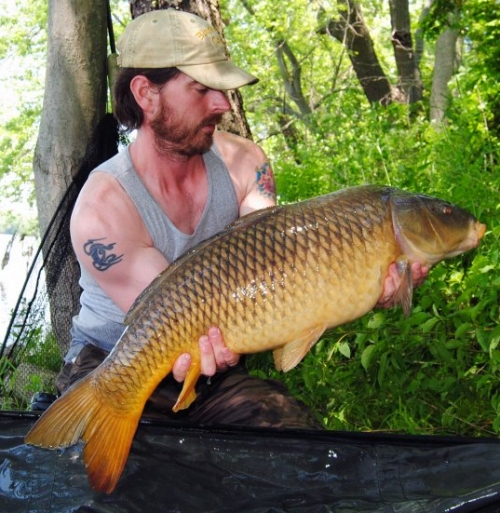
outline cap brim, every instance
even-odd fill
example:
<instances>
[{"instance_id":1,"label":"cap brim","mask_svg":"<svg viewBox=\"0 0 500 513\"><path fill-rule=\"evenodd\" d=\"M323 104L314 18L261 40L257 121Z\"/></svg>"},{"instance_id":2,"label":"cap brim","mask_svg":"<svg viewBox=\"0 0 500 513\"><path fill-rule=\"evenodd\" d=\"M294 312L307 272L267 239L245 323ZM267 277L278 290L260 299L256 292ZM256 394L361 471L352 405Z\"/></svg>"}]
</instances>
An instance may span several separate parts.
<instances>
[{"instance_id":1,"label":"cap brim","mask_svg":"<svg viewBox=\"0 0 500 513\"><path fill-rule=\"evenodd\" d=\"M237 67L231 61L225 60L210 63L190 65L181 65L175 66L181 71L201 84L211 89L222 90L236 89L245 85L249 85L258 82L258 78Z\"/></svg>"}]
</instances>

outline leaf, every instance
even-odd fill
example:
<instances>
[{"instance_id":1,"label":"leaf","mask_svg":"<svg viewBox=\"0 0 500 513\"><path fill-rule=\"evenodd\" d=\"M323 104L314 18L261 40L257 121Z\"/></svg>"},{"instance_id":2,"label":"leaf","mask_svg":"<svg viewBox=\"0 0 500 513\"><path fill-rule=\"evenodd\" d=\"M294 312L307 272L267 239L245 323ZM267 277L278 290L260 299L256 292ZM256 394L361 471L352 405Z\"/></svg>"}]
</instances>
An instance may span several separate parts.
<instances>
[{"instance_id":1,"label":"leaf","mask_svg":"<svg viewBox=\"0 0 500 513\"><path fill-rule=\"evenodd\" d=\"M486 336L484 330L480 329L476 329L476 339L481 347L482 350L486 352L490 352L489 344Z\"/></svg>"},{"instance_id":2,"label":"leaf","mask_svg":"<svg viewBox=\"0 0 500 513\"><path fill-rule=\"evenodd\" d=\"M367 324L368 328L374 330L379 328L383 325L386 318L385 314L381 312L377 312L371 316Z\"/></svg>"},{"instance_id":3,"label":"leaf","mask_svg":"<svg viewBox=\"0 0 500 513\"><path fill-rule=\"evenodd\" d=\"M377 380L380 386L383 386L387 369L387 353L383 353L381 357L377 376Z\"/></svg>"},{"instance_id":4,"label":"leaf","mask_svg":"<svg viewBox=\"0 0 500 513\"><path fill-rule=\"evenodd\" d=\"M421 327L422 332L425 333L429 333L440 320L439 318L435 317L428 319Z\"/></svg>"},{"instance_id":5,"label":"leaf","mask_svg":"<svg viewBox=\"0 0 500 513\"><path fill-rule=\"evenodd\" d=\"M456 329L455 334L455 338L458 339L462 337L466 332L472 328L472 326L471 324L466 322L467 323L463 323Z\"/></svg>"},{"instance_id":6,"label":"leaf","mask_svg":"<svg viewBox=\"0 0 500 513\"><path fill-rule=\"evenodd\" d=\"M496 326L491 333L490 337L489 350L490 358L492 357L492 353L496 350L500 342L500 325Z\"/></svg>"},{"instance_id":7,"label":"leaf","mask_svg":"<svg viewBox=\"0 0 500 513\"><path fill-rule=\"evenodd\" d=\"M361 357L361 363L366 372L367 372L372 358L374 349L375 349L375 345L371 345L367 346L363 351Z\"/></svg>"},{"instance_id":8,"label":"leaf","mask_svg":"<svg viewBox=\"0 0 500 513\"><path fill-rule=\"evenodd\" d=\"M351 356L351 349L348 343L346 342L341 342L338 346L339 352L347 358L350 358Z\"/></svg>"}]
</instances>

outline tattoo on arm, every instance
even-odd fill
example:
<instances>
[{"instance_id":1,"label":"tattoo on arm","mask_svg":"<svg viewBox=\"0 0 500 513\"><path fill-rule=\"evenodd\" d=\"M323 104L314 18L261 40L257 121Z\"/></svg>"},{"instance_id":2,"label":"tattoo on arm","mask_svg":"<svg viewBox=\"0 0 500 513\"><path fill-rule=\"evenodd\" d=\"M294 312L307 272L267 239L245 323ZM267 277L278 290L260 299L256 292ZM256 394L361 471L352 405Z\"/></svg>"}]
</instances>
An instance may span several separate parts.
<instances>
[{"instance_id":1,"label":"tattoo on arm","mask_svg":"<svg viewBox=\"0 0 500 513\"><path fill-rule=\"evenodd\" d=\"M273 173L269 164L270 163L265 162L261 167L256 170L256 182L257 188L262 195L275 199L276 197L276 190Z\"/></svg>"},{"instance_id":2,"label":"tattoo on arm","mask_svg":"<svg viewBox=\"0 0 500 513\"><path fill-rule=\"evenodd\" d=\"M124 255L117 255L114 253L107 253L115 247L116 243L104 244L99 242L106 238L101 238L99 239L89 239L83 246L84 253L92 258L92 264L94 268L100 271L104 271L108 269L113 265L122 261Z\"/></svg>"}]
</instances>

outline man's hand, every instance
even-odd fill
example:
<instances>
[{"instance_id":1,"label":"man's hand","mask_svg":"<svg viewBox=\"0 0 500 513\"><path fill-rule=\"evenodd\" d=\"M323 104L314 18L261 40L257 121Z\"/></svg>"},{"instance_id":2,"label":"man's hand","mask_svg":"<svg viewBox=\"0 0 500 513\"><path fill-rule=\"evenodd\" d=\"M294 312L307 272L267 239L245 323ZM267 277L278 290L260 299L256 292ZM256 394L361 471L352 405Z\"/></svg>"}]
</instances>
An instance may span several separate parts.
<instances>
[{"instance_id":1,"label":"man's hand","mask_svg":"<svg viewBox=\"0 0 500 513\"><path fill-rule=\"evenodd\" d=\"M394 296L401 284L401 278L398 272L396 264L392 262L387 276L384 282L384 288L381 296L376 306L380 308L389 308L393 306ZM412 263L412 271L413 283L415 287L420 286L425 280L428 274L429 270L427 267L422 267L421 263Z\"/></svg>"},{"instance_id":2,"label":"man's hand","mask_svg":"<svg viewBox=\"0 0 500 513\"><path fill-rule=\"evenodd\" d=\"M204 335L200 337L199 344L201 356L201 370L203 375L208 376L213 376L216 372L225 370L229 367L235 366L239 361L239 355L232 352L226 347L220 330L216 327L211 327L208 332L208 335ZM191 356L187 353L180 356L175 363L172 372L175 379L179 382L184 381L191 362Z\"/></svg>"}]
</instances>

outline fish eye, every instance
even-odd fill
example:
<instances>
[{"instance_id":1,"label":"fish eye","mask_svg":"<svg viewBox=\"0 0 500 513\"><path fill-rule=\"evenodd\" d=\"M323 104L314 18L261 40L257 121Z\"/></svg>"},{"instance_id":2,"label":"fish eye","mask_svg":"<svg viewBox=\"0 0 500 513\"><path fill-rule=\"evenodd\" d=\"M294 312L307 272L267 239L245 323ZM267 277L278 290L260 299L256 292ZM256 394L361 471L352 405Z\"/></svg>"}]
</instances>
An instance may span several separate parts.
<instances>
[{"instance_id":1,"label":"fish eye","mask_svg":"<svg viewBox=\"0 0 500 513\"><path fill-rule=\"evenodd\" d=\"M447 205L448 206L444 206L442 210L443 214L447 215L451 215L453 212L453 210L451 206Z\"/></svg>"}]
</instances>

